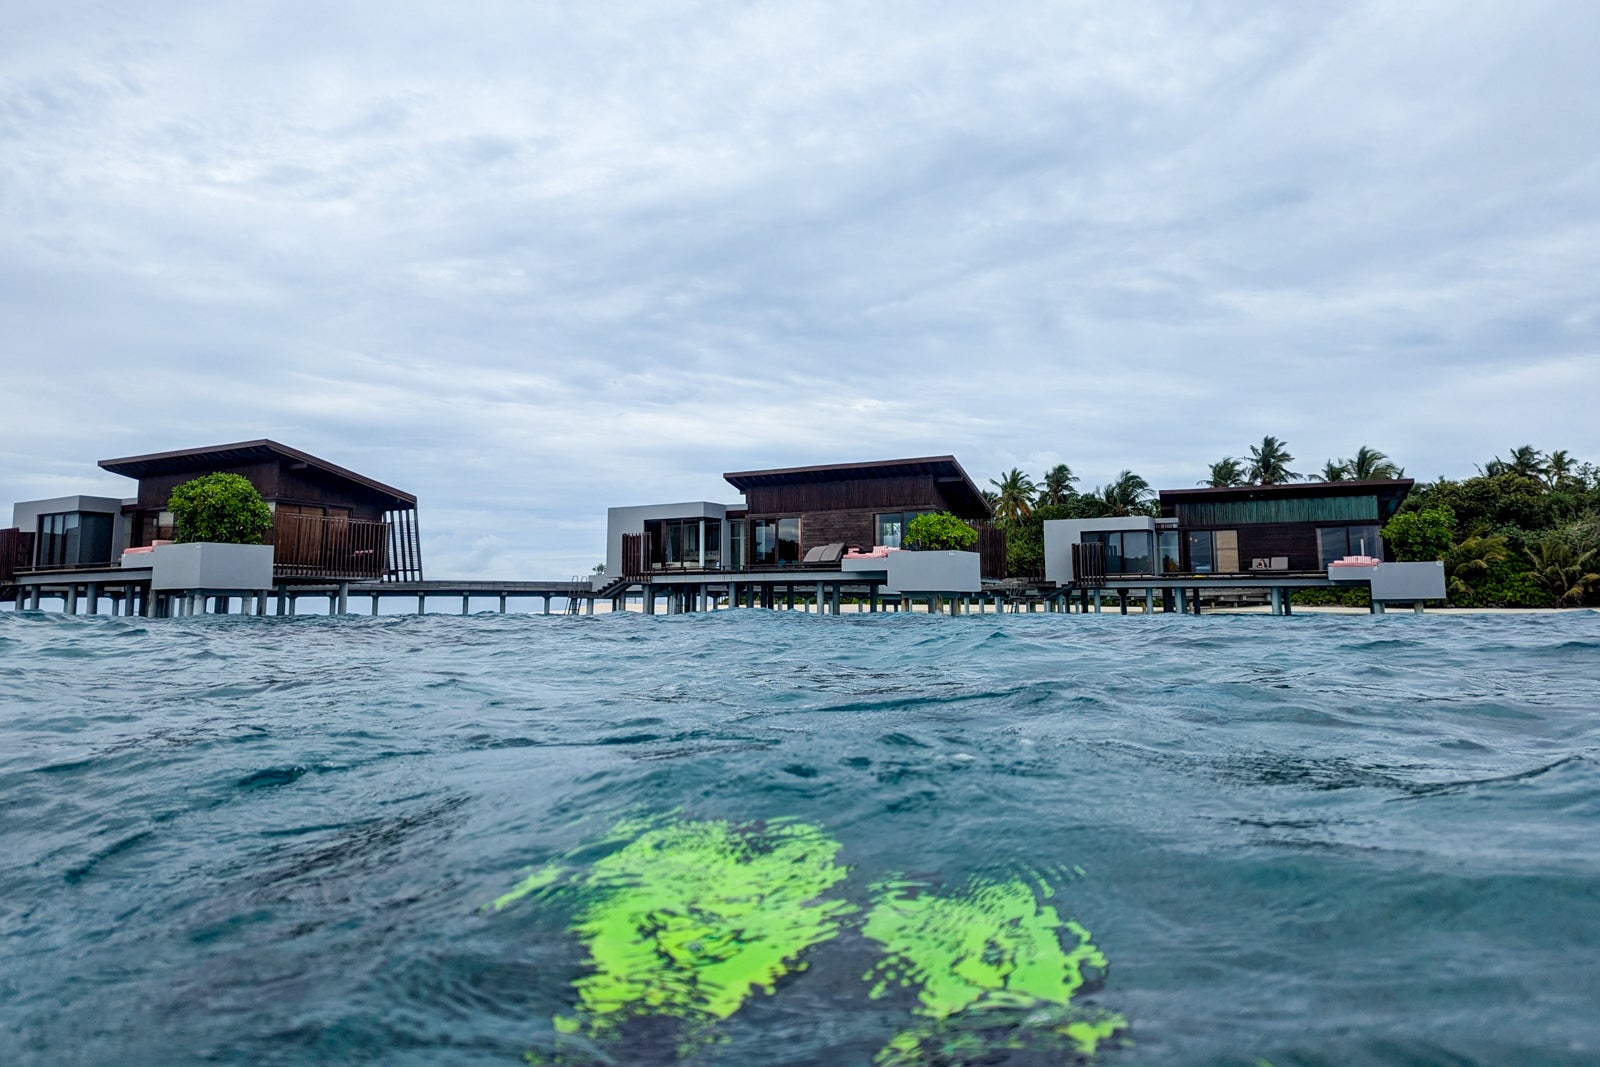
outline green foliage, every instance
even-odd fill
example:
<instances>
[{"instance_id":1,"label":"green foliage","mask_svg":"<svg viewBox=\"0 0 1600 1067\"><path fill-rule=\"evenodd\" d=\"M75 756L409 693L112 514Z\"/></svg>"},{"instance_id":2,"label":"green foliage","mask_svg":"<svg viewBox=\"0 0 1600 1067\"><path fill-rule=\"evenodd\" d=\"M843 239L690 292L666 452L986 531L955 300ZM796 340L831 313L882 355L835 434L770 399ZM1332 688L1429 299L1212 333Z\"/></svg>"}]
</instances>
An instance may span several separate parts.
<instances>
[{"instance_id":1,"label":"green foliage","mask_svg":"<svg viewBox=\"0 0 1600 1067\"><path fill-rule=\"evenodd\" d=\"M1449 507L1444 506L1396 514L1382 530L1383 541L1391 556L1400 561L1427 561L1444 559L1454 544L1455 514Z\"/></svg>"},{"instance_id":2,"label":"green foliage","mask_svg":"<svg viewBox=\"0 0 1600 1067\"><path fill-rule=\"evenodd\" d=\"M1600 585L1600 565L1596 564L1596 550L1580 551L1557 534L1546 538L1539 543L1536 550L1527 550L1526 554L1533 567L1529 577L1553 598L1557 606L1581 605L1586 595Z\"/></svg>"},{"instance_id":3,"label":"green foliage","mask_svg":"<svg viewBox=\"0 0 1600 1067\"><path fill-rule=\"evenodd\" d=\"M174 519L174 540L179 543L204 542L239 544L260 544L266 531L272 527L272 513L255 488L247 479L235 474L213 473L187 481L174 489L167 506Z\"/></svg>"},{"instance_id":4,"label":"green foliage","mask_svg":"<svg viewBox=\"0 0 1600 1067\"><path fill-rule=\"evenodd\" d=\"M972 548L978 540L978 534L972 527L952 514L943 512L920 515L912 520L907 530L906 545L909 549L930 551L951 550L964 551Z\"/></svg>"},{"instance_id":5,"label":"green foliage","mask_svg":"<svg viewBox=\"0 0 1600 1067\"><path fill-rule=\"evenodd\" d=\"M1288 453L1286 443L1272 436L1265 436L1260 446L1249 446L1250 458L1247 471L1248 479L1257 484L1276 484L1299 479L1301 475L1288 469L1288 465L1294 462L1294 457Z\"/></svg>"},{"instance_id":6,"label":"green foliage","mask_svg":"<svg viewBox=\"0 0 1600 1067\"><path fill-rule=\"evenodd\" d=\"M1013 577L1042 578L1044 570L1043 523L1050 520L1100 517L1106 513L1104 502L1093 494L1070 493L1063 504L1039 506L1026 518L1018 522L998 524L1006 531L1007 545L1007 574Z\"/></svg>"},{"instance_id":7,"label":"green foliage","mask_svg":"<svg viewBox=\"0 0 1600 1067\"><path fill-rule=\"evenodd\" d=\"M1043 481L1039 487L1039 493L1035 507L1051 506L1058 506L1066 503L1069 498L1075 495L1071 485L1078 480L1067 464L1058 464L1046 473Z\"/></svg>"},{"instance_id":8,"label":"green foliage","mask_svg":"<svg viewBox=\"0 0 1600 1067\"><path fill-rule=\"evenodd\" d=\"M1533 579L1526 564L1508 556L1488 564L1484 577L1467 590L1458 592L1454 587L1450 593L1450 604L1459 607L1536 608L1554 606L1554 598Z\"/></svg>"},{"instance_id":9,"label":"green foliage","mask_svg":"<svg viewBox=\"0 0 1600 1067\"><path fill-rule=\"evenodd\" d=\"M1129 470L1123 470L1114 481L1101 489L1099 495L1105 514L1111 516L1147 515L1153 512L1155 494L1145 479Z\"/></svg>"},{"instance_id":10,"label":"green foliage","mask_svg":"<svg viewBox=\"0 0 1600 1067\"><path fill-rule=\"evenodd\" d=\"M1030 477L1014 467L999 480L991 479L990 484L996 487L997 493L993 505L997 519L1014 522L1026 518L1031 514L1037 487Z\"/></svg>"},{"instance_id":11,"label":"green foliage","mask_svg":"<svg viewBox=\"0 0 1600 1067\"><path fill-rule=\"evenodd\" d=\"M1373 480L1394 480L1404 476L1404 471L1391 461L1385 453L1362 445L1354 456L1342 462L1342 466L1345 476L1352 480L1360 481Z\"/></svg>"},{"instance_id":12,"label":"green foliage","mask_svg":"<svg viewBox=\"0 0 1600 1067\"><path fill-rule=\"evenodd\" d=\"M1292 592L1291 597L1291 604L1306 606L1323 606L1370 607L1370 595L1368 589L1312 588Z\"/></svg>"},{"instance_id":13,"label":"green foliage","mask_svg":"<svg viewBox=\"0 0 1600 1067\"><path fill-rule=\"evenodd\" d=\"M1210 464L1208 477L1199 484L1206 487L1215 488L1233 487L1243 485L1245 481L1245 469L1239 460L1230 456Z\"/></svg>"},{"instance_id":14,"label":"green foliage","mask_svg":"<svg viewBox=\"0 0 1600 1067\"><path fill-rule=\"evenodd\" d=\"M1512 527L1522 531L1544 530L1557 523L1563 510L1540 480L1514 473L1477 476L1458 482L1445 479L1414 489L1401 512L1448 506L1456 517L1457 529L1467 535L1490 532Z\"/></svg>"},{"instance_id":15,"label":"green foliage","mask_svg":"<svg viewBox=\"0 0 1600 1067\"><path fill-rule=\"evenodd\" d=\"M1448 593L1452 600L1458 602L1476 596L1479 586L1489 575L1493 566L1507 559L1507 537L1496 534L1468 537L1450 549L1444 558L1448 583Z\"/></svg>"}]
</instances>

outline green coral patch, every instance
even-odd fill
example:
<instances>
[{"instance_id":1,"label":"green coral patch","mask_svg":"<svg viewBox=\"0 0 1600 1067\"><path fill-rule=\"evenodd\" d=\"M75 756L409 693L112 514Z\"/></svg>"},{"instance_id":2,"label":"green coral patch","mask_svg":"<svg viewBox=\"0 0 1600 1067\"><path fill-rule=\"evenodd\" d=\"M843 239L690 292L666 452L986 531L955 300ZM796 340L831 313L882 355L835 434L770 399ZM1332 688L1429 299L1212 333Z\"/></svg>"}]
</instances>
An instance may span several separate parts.
<instances>
[{"instance_id":1,"label":"green coral patch","mask_svg":"<svg viewBox=\"0 0 1600 1067\"><path fill-rule=\"evenodd\" d=\"M588 952L590 971L575 982L575 1015L555 1019L557 1033L604 1040L632 1018L678 1018L688 1025L688 1047L702 1040L705 1028L734 1014L757 989L770 994L781 977L805 967L798 959L806 949L837 936L840 919L855 909L847 902L816 899L848 874L835 860L840 845L816 827L788 820L744 827L720 820L621 824L609 837L621 845L581 872L550 866L537 871L494 903L499 909L562 882L582 900L571 928Z\"/></svg>"},{"instance_id":2,"label":"green coral patch","mask_svg":"<svg viewBox=\"0 0 1600 1067\"><path fill-rule=\"evenodd\" d=\"M1094 973L1104 971L1108 963L1084 926L1062 917L1025 882L972 878L957 892L941 895L925 884L897 880L874 885L874 901L861 932L884 948L885 958L865 975L873 998L885 997L898 988L915 986L922 1025L899 1034L879 1052L876 1063L888 1065L959 1061L999 1049L1056 1045L1087 1056L1127 1026L1123 1017L1070 1003Z\"/></svg>"}]
</instances>

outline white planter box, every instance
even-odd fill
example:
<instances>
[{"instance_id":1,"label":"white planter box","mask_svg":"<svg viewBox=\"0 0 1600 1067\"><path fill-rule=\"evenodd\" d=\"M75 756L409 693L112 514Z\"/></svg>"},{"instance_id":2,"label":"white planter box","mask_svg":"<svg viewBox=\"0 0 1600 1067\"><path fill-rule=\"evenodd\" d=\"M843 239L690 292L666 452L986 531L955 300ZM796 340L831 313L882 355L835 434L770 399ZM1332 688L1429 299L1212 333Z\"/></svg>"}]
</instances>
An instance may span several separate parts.
<instances>
[{"instance_id":1,"label":"white planter box","mask_svg":"<svg viewBox=\"0 0 1600 1067\"><path fill-rule=\"evenodd\" d=\"M976 593L982 590L980 556L975 552L943 551L902 551L890 553L884 562L887 572L886 591L905 593Z\"/></svg>"},{"instance_id":2,"label":"white planter box","mask_svg":"<svg viewBox=\"0 0 1600 1067\"><path fill-rule=\"evenodd\" d=\"M1383 562L1371 567L1329 567L1328 578L1336 583L1368 581L1373 601L1405 601L1446 600L1446 583L1443 562L1434 561L1398 563Z\"/></svg>"},{"instance_id":3,"label":"white planter box","mask_svg":"<svg viewBox=\"0 0 1600 1067\"><path fill-rule=\"evenodd\" d=\"M158 591L183 590L226 590L254 591L272 588L274 551L271 545L241 545L214 543L189 543L159 546L144 557L152 568L152 589Z\"/></svg>"}]
</instances>

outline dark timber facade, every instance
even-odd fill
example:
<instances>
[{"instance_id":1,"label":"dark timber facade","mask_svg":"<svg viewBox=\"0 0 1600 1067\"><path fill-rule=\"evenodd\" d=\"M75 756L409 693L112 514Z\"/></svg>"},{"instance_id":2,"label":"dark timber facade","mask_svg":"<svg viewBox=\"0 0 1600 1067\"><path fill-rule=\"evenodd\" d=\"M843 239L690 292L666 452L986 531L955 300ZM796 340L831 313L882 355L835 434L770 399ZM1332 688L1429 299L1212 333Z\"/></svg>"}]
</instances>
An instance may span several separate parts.
<instances>
[{"instance_id":1,"label":"dark timber facade","mask_svg":"<svg viewBox=\"0 0 1600 1067\"><path fill-rule=\"evenodd\" d=\"M190 479L215 472L237 474L249 481L273 510L275 520L265 540L274 546L274 577L284 581L311 581L333 579L415 581L423 578L415 496L277 442L262 440L106 460L99 467L138 480L137 497L123 508L129 531L129 548L172 538L172 518L165 508L174 488Z\"/></svg>"},{"instance_id":2,"label":"dark timber facade","mask_svg":"<svg viewBox=\"0 0 1600 1067\"><path fill-rule=\"evenodd\" d=\"M992 509L953 456L725 473L725 479L745 496L744 514L730 513L730 522L744 522L744 535L731 556L734 569L797 563L813 548L835 544L863 548L881 545L899 548L911 520L920 514L948 512L979 526L992 542L999 532L983 527L992 520Z\"/></svg>"},{"instance_id":3,"label":"dark timber facade","mask_svg":"<svg viewBox=\"0 0 1600 1067\"><path fill-rule=\"evenodd\" d=\"M1308 573L1325 571L1330 563L1348 556L1363 555L1381 559L1384 555L1379 530L1392 518L1414 483L1409 479L1350 482L1323 482L1161 491L1161 519L1172 520L1178 571L1197 574L1238 574L1270 571ZM1157 558L1172 559L1171 554L1157 552Z\"/></svg>"}]
</instances>

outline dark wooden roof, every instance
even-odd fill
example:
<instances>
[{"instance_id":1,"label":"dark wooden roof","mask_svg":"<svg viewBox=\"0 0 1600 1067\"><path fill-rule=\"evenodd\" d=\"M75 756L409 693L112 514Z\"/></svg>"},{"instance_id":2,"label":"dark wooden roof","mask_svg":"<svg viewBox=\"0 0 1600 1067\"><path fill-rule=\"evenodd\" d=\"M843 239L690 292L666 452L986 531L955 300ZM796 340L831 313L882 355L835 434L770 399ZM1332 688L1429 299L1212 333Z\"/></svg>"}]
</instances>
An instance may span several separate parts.
<instances>
[{"instance_id":1,"label":"dark wooden roof","mask_svg":"<svg viewBox=\"0 0 1600 1067\"><path fill-rule=\"evenodd\" d=\"M992 515L992 510L980 491L952 455L853 463L830 464L727 473L723 477L742 493L753 487L780 486L921 475L932 476L939 482L947 495L964 503L975 514Z\"/></svg>"},{"instance_id":2,"label":"dark wooden roof","mask_svg":"<svg viewBox=\"0 0 1600 1067\"><path fill-rule=\"evenodd\" d=\"M1159 491L1163 516L1174 515L1172 508L1178 505L1220 503L1252 500L1322 498L1348 496L1377 496L1381 515L1391 516L1415 484L1413 479L1403 478L1388 480L1337 481L1333 482L1309 481L1213 488L1208 487Z\"/></svg>"},{"instance_id":3,"label":"dark wooden roof","mask_svg":"<svg viewBox=\"0 0 1600 1067\"><path fill-rule=\"evenodd\" d=\"M98 467L136 479L149 475L195 472L206 473L219 467L238 466L273 460L286 460L310 467L392 498L396 506L415 507L418 500L415 496L306 453L267 439L173 451L99 461Z\"/></svg>"},{"instance_id":4,"label":"dark wooden roof","mask_svg":"<svg viewBox=\"0 0 1600 1067\"><path fill-rule=\"evenodd\" d=\"M1213 488L1208 487L1159 491L1162 502L1193 503L1208 503L1279 498L1293 498L1362 495L1403 498L1409 493L1415 481L1403 478L1390 480L1343 481L1330 482L1309 481Z\"/></svg>"}]
</instances>

